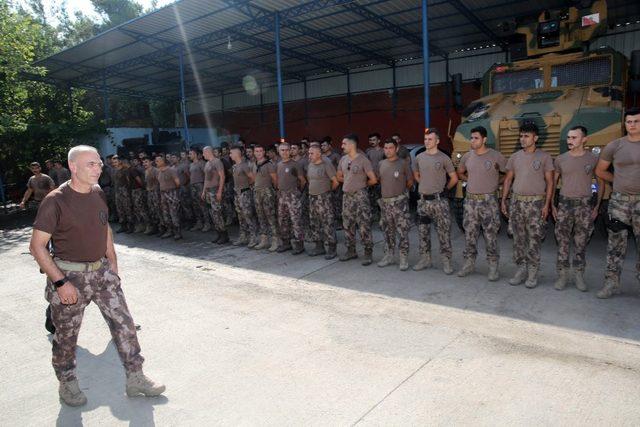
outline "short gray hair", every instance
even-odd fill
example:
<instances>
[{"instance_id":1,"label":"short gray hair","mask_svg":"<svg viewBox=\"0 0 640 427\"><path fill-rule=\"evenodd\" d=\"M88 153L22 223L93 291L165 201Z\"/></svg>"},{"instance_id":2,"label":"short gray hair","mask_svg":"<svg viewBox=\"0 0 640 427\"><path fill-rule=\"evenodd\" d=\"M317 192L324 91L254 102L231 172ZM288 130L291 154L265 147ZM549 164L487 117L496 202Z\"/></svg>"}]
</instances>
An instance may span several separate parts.
<instances>
[{"instance_id":1,"label":"short gray hair","mask_svg":"<svg viewBox=\"0 0 640 427\"><path fill-rule=\"evenodd\" d=\"M99 154L98 153L97 149L91 146L85 145L79 145L74 147L73 147L69 150L68 155L68 162L74 162L78 154L85 152L93 152L97 154Z\"/></svg>"},{"instance_id":2,"label":"short gray hair","mask_svg":"<svg viewBox=\"0 0 640 427\"><path fill-rule=\"evenodd\" d=\"M209 145L207 145L203 147L202 150L204 152L206 150L212 151L213 149L214 148Z\"/></svg>"}]
</instances>

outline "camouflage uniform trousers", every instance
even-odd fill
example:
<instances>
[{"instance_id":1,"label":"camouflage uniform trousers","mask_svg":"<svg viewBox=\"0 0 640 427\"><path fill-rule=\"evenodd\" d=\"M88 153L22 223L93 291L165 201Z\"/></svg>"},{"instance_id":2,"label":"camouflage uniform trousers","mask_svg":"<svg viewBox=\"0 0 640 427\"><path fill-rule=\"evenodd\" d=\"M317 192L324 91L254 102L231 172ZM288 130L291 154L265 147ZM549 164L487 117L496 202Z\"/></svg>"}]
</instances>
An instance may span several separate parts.
<instances>
[{"instance_id":1,"label":"camouflage uniform trousers","mask_svg":"<svg viewBox=\"0 0 640 427\"><path fill-rule=\"evenodd\" d=\"M393 255L396 245L396 234L399 238L399 254L403 256L408 256L409 252L409 231L411 226L410 221L409 200L406 195L400 196L388 199L380 198L378 203L380 207L381 215L380 225L385 239L385 252Z\"/></svg>"},{"instance_id":2,"label":"camouflage uniform trousers","mask_svg":"<svg viewBox=\"0 0 640 427\"><path fill-rule=\"evenodd\" d=\"M613 193L609 201L608 212L611 218L622 222L632 228L638 251L638 257L636 261L636 276L640 281L640 200L621 200L617 194ZM619 279L622 271L622 266L627 250L629 229L625 229L621 231L615 232L609 228L608 232L607 255L606 278Z\"/></svg>"},{"instance_id":3,"label":"camouflage uniform trousers","mask_svg":"<svg viewBox=\"0 0 640 427\"><path fill-rule=\"evenodd\" d=\"M48 279L45 291L45 297L51 307L51 317L56 329L53 337L52 354L52 365L59 381L69 381L76 380L76 346L85 308L93 301L98 307L109 328L120 358L127 372L135 372L141 370L144 359L140 354L140 347L136 333L135 325L127 306L118 275L109 270L108 260L104 259L101 266L98 270L90 272L81 272L62 270L77 290L78 296L77 302L72 305L63 305L53 285Z\"/></svg>"},{"instance_id":4,"label":"camouflage uniform trousers","mask_svg":"<svg viewBox=\"0 0 640 427\"><path fill-rule=\"evenodd\" d=\"M314 242L321 242L326 245L335 246L337 242L333 201L334 197L332 190L321 194L309 196L309 214L308 218L309 226L309 233L308 240Z\"/></svg>"},{"instance_id":5,"label":"camouflage uniform trousers","mask_svg":"<svg viewBox=\"0 0 640 427\"><path fill-rule=\"evenodd\" d=\"M278 235L277 214L277 207L278 207L276 194L274 188L266 188L264 189L254 189L254 196L255 208L259 225L259 231L261 235L265 235L271 237Z\"/></svg>"},{"instance_id":6,"label":"camouflage uniform trousers","mask_svg":"<svg viewBox=\"0 0 640 427\"><path fill-rule=\"evenodd\" d=\"M233 224L237 218L234 204L235 194L234 186L232 180L224 183L223 196L224 217L227 226Z\"/></svg>"},{"instance_id":7,"label":"camouflage uniform trousers","mask_svg":"<svg viewBox=\"0 0 640 427\"><path fill-rule=\"evenodd\" d=\"M554 231L558 246L557 261L557 268L569 269L570 265L570 247L572 238L574 245L574 252L573 267L582 271L585 267L585 254L587 245L594 228L594 224L590 217L593 210L590 197L580 199L566 200L561 195L557 210L557 219Z\"/></svg>"},{"instance_id":8,"label":"camouflage uniform trousers","mask_svg":"<svg viewBox=\"0 0 640 427\"><path fill-rule=\"evenodd\" d=\"M205 195L206 197L206 201L209 206L209 217L212 225L215 230L219 232L225 232L227 228L227 224L225 220L224 213L224 193L223 196L223 200L219 202L216 198L216 194L218 187L207 188Z\"/></svg>"},{"instance_id":9,"label":"camouflage uniform trousers","mask_svg":"<svg viewBox=\"0 0 640 427\"><path fill-rule=\"evenodd\" d=\"M309 200L308 185L306 185L303 190L301 196L301 222L303 230L305 236L310 233L309 210Z\"/></svg>"},{"instance_id":10,"label":"camouflage uniform trousers","mask_svg":"<svg viewBox=\"0 0 640 427\"><path fill-rule=\"evenodd\" d=\"M250 187L241 192L240 190L236 193L234 201L239 224L239 231L248 237L256 237L258 229L255 212L252 191Z\"/></svg>"},{"instance_id":11,"label":"camouflage uniform trousers","mask_svg":"<svg viewBox=\"0 0 640 427\"><path fill-rule=\"evenodd\" d=\"M279 236L284 244L292 239L292 235L295 240L300 241L304 240L304 234L301 219L302 212L301 211L301 197L300 193L296 191L288 192L284 192L280 191L278 194L278 208L279 230Z\"/></svg>"},{"instance_id":12,"label":"camouflage uniform trousers","mask_svg":"<svg viewBox=\"0 0 640 427\"><path fill-rule=\"evenodd\" d=\"M115 194L115 200L118 217L120 224L133 224L134 220L131 196L129 190L125 187L117 187Z\"/></svg>"},{"instance_id":13,"label":"camouflage uniform trousers","mask_svg":"<svg viewBox=\"0 0 640 427\"><path fill-rule=\"evenodd\" d=\"M532 201L518 200L512 196L509 212L509 222L513 235L513 257L514 263L518 266L525 266L539 268L540 264L541 246L546 230L546 226L541 214L545 203L545 199Z\"/></svg>"},{"instance_id":14,"label":"camouflage uniform trousers","mask_svg":"<svg viewBox=\"0 0 640 427\"><path fill-rule=\"evenodd\" d=\"M115 201L115 192L113 187L112 186L108 186L103 188L102 188L104 193L107 200L108 210L109 210L110 218L115 218L117 211Z\"/></svg>"},{"instance_id":15,"label":"camouflage uniform trousers","mask_svg":"<svg viewBox=\"0 0 640 427\"><path fill-rule=\"evenodd\" d=\"M367 250L373 249L373 245L371 227L372 218L371 207L368 194L368 190L365 188L352 193L343 193L343 200L342 209L343 215L342 219L345 238L345 243L348 248L355 248L356 244L356 229L358 229L363 247Z\"/></svg>"},{"instance_id":16,"label":"camouflage uniform trousers","mask_svg":"<svg viewBox=\"0 0 640 427\"><path fill-rule=\"evenodd\" d=\"M210 224L210 215L205 201L203 201L201 196L203 191L204 184L201 182L199 183L191 183L189 187L190 193L190 198L192 210L194 214L196 221L200 221L204 224Z\"/></svg>"},{"instance_id":17,"label":"camouflage uniform trousers","mask_svg":"<svg viewBox=\"0 0 640 427\"><path fill-rule=\"evenodd\" d=\"M166 227L180 228L180 197L178 188L165 191L161 191L161 209L163 221L163 225Z\"/></svg>"},{"instance_id":18,"label":"camouflage uniform trousers","mask_svg":"<svg viewBox=\"0 0 640 427\"><path fill-rule=\"evenodd\" d=\"M452 258L452 250L450 233L451 229L451 217L448 199L444 198L440 198L433 200L427 200L419 199L417 205L419 241L419 252L422 256L431 252L431 239L430 234L432 222L434 224L438 237L441 255L446 258Z\"/></svg>"},{"instance_id":19,"label":"camouflage uniform trousers","mask_svg":"<svg viewBox=\"0 0 640 427\"><path fill-rule=\"evenodd\" d=\"M156 189L157 190L147 190L147 204L149 216L150 223L157 226L161 225L163 223L161 215L161 199L160 190Z\"/></svg>"},{"instance_id":20,"label":"camouflage uniform trousers","mask_svg":"<svg viewBox=\"0 0 640 427\"><path fill-rule=\"evenodd\" d=\"M337 227L342 225L342 209L343 195L342 184L337 189L333 191L334 199L334 213Z\"/></svg>"},{"instance_id":21,"label":"camouflage uniform trousers","mask_svg":"<svg viewBox=\"0 0 640 427\"><path fill-rule=\"evenodd\" d=\"M180 207L181 205L180 214L182 219L188 222L194 221L194 214L192 208L191 191L189 185L182 185L179 187Z\"/></svg>"},{"instance_id":22,"label":"camouflage uniform trousers","mask_svg":"<svg viewBox=\"0 0 640 427\"><path fill-rule=\"evenodd\" d=\"M463 258L475 261L478 252L477 247L478 239L482 233L484 237L487 262L499 262L498 235L501 223L498 199L493 195L483 199L466 198L464 204L463 225L465 232L465 248L463 252Z\"/></svg>"},{"instance_id":23,"label":"camouflage uniform trousers","mask_svg":"<svg viewBox=\"0 0 640 427\"><path fill-rule=\"evenodd\" d=\"M149 216L147 208L146 199L146 190L140 188L138 189L133 189L131 192L131 197L133 204L133 212L137 223L147 225L149 222Z\"/></svg>"}]
</instances>

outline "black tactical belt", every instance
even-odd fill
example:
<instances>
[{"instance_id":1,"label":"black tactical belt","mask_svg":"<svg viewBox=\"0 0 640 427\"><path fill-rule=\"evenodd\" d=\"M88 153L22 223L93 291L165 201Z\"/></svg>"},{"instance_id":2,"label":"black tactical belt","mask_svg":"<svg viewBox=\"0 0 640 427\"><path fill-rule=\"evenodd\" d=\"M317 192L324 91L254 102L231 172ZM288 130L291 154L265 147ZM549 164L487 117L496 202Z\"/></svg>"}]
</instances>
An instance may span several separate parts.
<instances>
[{"instance_id":1,"label":"black tactical belt","mask_svg":"<svg viewBox=\"0 0 640 427\"><path fill-rule=\"evenodd\" d=\"M420 194L420 199L423 200L437 200L441 198L444 198L445 195L444 190L443 192L431 194Z\"/></svg>"},{"instance_id":2,"label":"black tactical belt","mask_svg":"<svg viewBox=\"0 0 640 427\"><path fill-rule=\"evenodd\" d=\"M560 201L558 202L571 206L578 206L591 205L591 197L571 198L560 195L558 200Z\"/></svg>"}]
</instances>

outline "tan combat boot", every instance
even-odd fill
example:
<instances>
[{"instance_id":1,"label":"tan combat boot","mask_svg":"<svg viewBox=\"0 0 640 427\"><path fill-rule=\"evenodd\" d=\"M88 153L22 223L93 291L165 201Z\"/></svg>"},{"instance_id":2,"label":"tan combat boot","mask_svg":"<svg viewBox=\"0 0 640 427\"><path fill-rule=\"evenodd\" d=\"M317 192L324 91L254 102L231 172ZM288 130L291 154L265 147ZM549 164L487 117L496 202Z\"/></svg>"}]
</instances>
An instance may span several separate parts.
<instances>
[{"instance_id":1,"label":"tan combat boot","mask_svg":"<svg viewBox=\"0 0 640 427\"><path fill-rule=\"evenodd\" d=\"M250 240L249 238L248 248L254 248L258 245L259 241L256 235L251 235Z\"/></svg>"},{"instance_id":2,"label":"tan combat boot","mask_svg":"<svg viewBox=\"0 0 640 427\"><path fill-rule=\"evenodd\" d=\"M337 245L333 244L329 244L327 248L327 251L324 258L327 260L329 260L334 259L337 255Z\"/></svg>"},{"instance_id":3,"label":"tan combat boot","mask_svg":"<svg viewBox=\"0 0 640 427\"><path fill-rule=\"evenodd\" d=\"M529 288L530 289L534 288L538 285L537 280L538 271L538 267L528 266L527 273L527 278L525 282L525 287Z\"/></svg>"},{"instance_id":4,"label":"tan combat boot","mask_svg":"<svg viewBox=\"0 0 640 427\"><path fill-rule=\"evenodd\" d=\"M307 254L312 257L325 254L325 250L324 245L322 241L316 241L313 249L309 250Z\"/></svg>"},{"instance_id":5,"label":"tan combat boot","mask_svg":"<svg viewBox=\"0 0 640 427\"><path fill-rule=\"evenodd\" d=\"M400 254L399 257L399 267L400 271L407 271L409 267L408 255Z\"/></svg>"},{"instance_id":6,"label":"tan combat boot","mask_svg":"<svg viewBox=\"0 0 640 427\"><path fill-rule=\"evenodd\" d=\"M385 253L383 257L377 264L377 266L382 268L391 265L395 263L394 256L393 252L389 251L385 251Z\"/></svg>"},{"instance_id":7,"label":"tan combat boot","mask_svg":"<svg viewBox=\"0 0 640 427\"><path fill-rule=\"evenodd\" d=\"M275 252L278 248L279 247L278 238L274 236L274 237L271 238L271 246L268 248L269 252Z\"/></svg>"},{"instance_id":8,"label":"tan combat boot","mask_svg":"<svg viewBox=\"0 0 640 427\"><path fill-rule=\"evenodd\" d=\"M339 260L344 262L352 259L356 259L357 257L357 253L355 249L355 247L348 247L346 253L341 256L340 256Z\"/></svg>"},{"instance_id":9,"label":"tan combat boot","mask_svg":"<svg viewBox=\"0 0 640 427\"><path fill-rule=\"evenodd\" d=\"M81 406L87 403L87 399L83 392L80 390L79 385L77 379L70 381L61 381L59 385L59 397L61 401L67 405L72 407L76 407Z\"/></svg>"},{"instance_id":10,"label":"tan combat boot","mask_svg":"<svg viewBox=\"0 0 640 427\"><path fill-rule=\"evenodd\" d=\"M585 281L584 280L584 269L582 268L577 268L575 271L574 280L576 288L581 291L584 292L588 291L588 287Z\"/></svg>"},{"instance_id":11,"label":"tan combat boot","mask_svg":"<svg viewBox=\"0 0 640 427\"><path fill-rule=\"evenodd\" d=\"M133 372L127 373L126 386L126 394L130 397L141 395L149 397L159 396L165 391L166 387L163 385L157 383L145 376L142 371Z\"/></svg>"},{"instance_id":12,"label":"tan combat boot","mask_svg":"<svg viewBox=\"0 0 640 427\"><path fill-rule=\"evenodd\" d=\"M460 277L465 277L473 273L475 269L475 260L470 258L466 258L463 267L458 271L457 276Z\"/></svg>"},{"instance_id":13,"label":"tan combat boot","mask_svg":"<svg viewBox=\"0 0 640 427\"><path fill-rule=\"evenodd\" d=\"M134 233L143 233L145 230L145 225L141 223L139 223L135 225L134 229Z\"/></svg>"},{"instance_id":14,"label":"tan combat boot","mask_svg":"<svg viewBox=\"0 0 640 427\"><path fill-rule=\"evenodd\" d=\"M558 290L562 290L566 287L569 277L569 273L568 269L559 266L558 271L558 277L554 285L555 289Z\"/></svg>"},{"instance_id":15,"label":"tan combat boot","mask_svg":"<svg viewBox=\"0 0 640 427\"><path fill-rule=\"evenodd\" d=\"M609 298L614 295L621 294L621 288L619 278L615 277L608 277L605 279L605 283L603 287L596 295L599 299L605 299Z\"/></svg>"},{"instance_id":16,"label":"tan combat boot","mask_svg":"<svg viewBox=\"0 0 640 427\"><path fill-rule=\"evenodd\" d=\"M443 257L442 261L443 267L443 271L446 275L450 275L453 274L454 270L452 264L451 258L445 257Z\"/></svg>"},{"instance_id":17,"label":"tan combat boot","mask_svg":"<svg viewBox=\"0 0 640 427\"><path fill-rule=\"evenodd\" d=\"M269 247L268 236L264 235L261 235L260 238L260 242L254 248L254 249L259 250L267 249Z\"/></svg>"},{"instance_id":18,"label":"tan combat boot","mask_svg":"<svg viewBox=\"0 0 640 427\"><path fill-rule=\"evenodd\" d=\"M429 253L424 253L426 254L422 254L420 258L416 264L411 268L415 271L419 271L427 268L431 268L432 267L432 263L431 254Z\"/></svg>"},{"instance_id":19,"label":"tan combat boot","mask_svg":"<svg viewBox=\"0 0 640 427\"><path fill-rule=\"evenodd\" d=\"M372 259L373 249L371 248L366 248L365 247L363 261L362 259L361 265L366 266L371 265L373 261Z\"/></svg>"},{"instance_id":20,"label":"tan combat boot","mask_svg":"<svg viewBox=\"0 0 640 427\"><path fill-rule=\"evenodd\" d=\"M298 255L304 252L305 249L303 241L294 240L293 239L291 243L292 251L292 255Z\"/></svg>"},{"instance_id":21,"label":"tan combat boot","mask_svg":"<svg viewBox=\"0 0 640 427\"><path fill-rule=\"evenodd\" d=\"M510 279L509 280L509 284L513 286L521 285L526 278L527 276L527 270L526 265L520 265L514 276Z\"/></svg>"},{"instance_id":22,"label":"tan combat boot","mask_svg":"<svg viewBox=\"0 0 640 427\"><path fill-rule=\"evenodd\" d=\"M232 245L237 246L244 246L248 244L248 239L245 233L243 232L241 232L237 239L233 241L232 240Z\"/></svg>"},{"instance_id":23,"label":"tan combat boot","mask_svg":"<svg viewBox=\"0 0 640 427\"><path fill-rule=\"evenodd\" d=\"M490 261L488 262L489 270L488 274L487 276L489 281L495 282L495 281L499 280L499 275L498 262L496 261Z\"/></svg>"}]
</instances>

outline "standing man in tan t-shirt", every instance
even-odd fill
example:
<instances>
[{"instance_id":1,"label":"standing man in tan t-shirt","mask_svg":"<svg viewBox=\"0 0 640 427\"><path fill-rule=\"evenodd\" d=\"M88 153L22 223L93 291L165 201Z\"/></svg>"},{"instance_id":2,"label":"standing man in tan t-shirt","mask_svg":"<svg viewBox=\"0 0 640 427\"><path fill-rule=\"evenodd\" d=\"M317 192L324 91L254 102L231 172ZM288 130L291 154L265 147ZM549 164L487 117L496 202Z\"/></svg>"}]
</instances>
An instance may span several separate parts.
<instances>
[{"instance_id":1,"label":"standing man in tan t-shirt","mask_svg":"<svg viewBox=\"0 0 640 427\"><path fill-rule=\"evenodd\" d=\"M477 243L480 233L484 233L487 260L489 268L488 277L489 281L497 281L499 277L498 266L499 261L498 234L501 222L499 205L497 193L501 173L505 173L506 159L500 152L486 146L487 138L487 129L481 126L472 129L470 135L471 150L466 153L461 159L457 171L459 179L467 181L463 223L465 235L464 265L457 275L462 278L474 272L477 253Z\"/></svg>"},{"instance_id":2,"label":"standing man in tan t-shirt","mask_svg":"<svg viewBox=\"0 0 640 427\"><path fill-rule=\"evenodd\" d=\"M555 221L555 234L558 245L557 264L558 278L555 283L555 289L562 290L570 279L570 247L572 239L574 244L574 254L573 267L575 271L574 281L577 289L584 291L588 290L584 277L586 247L594 228L593 224L597 216L604 191L604 181L598 178L598 185L597 200L594 207L592 200L592 182L598 158L583 147L587 140L587 129L582 126L575 126L568 131L567 138L568 151L555 158L554 189L561 183L558 207L552 202L552 214Z\"/></svg>"},{"instance_id":3,"label":"standing man in tan t-shirt","mask_svg":"<svg viewBox=\"0 0 640 427\"><path fill-rule=\"evenodd\" d=\"M253 166L253 171L255 176L254 187L254 201L260 232L260 242L254 249L258 250L267 249L271 252L277 251L278 245L277 206L277 198L275 190L275 186L277 181L276 172L276 164L270 161L266 156L265 148L259 144L254 147L254 154L256 162Z\"/></svg>"},{"instance_id":4,"label":"standing man in tan t-shirt","mask_svg":"<svg viewBox=\"0 0 640 427\"><path fill-rule=\"evenodd\" d=\"M451 159L437 148L440 141L440 135L438 130L434 128L429 128L424 135L424 142L426 149L416 157L413 169L415 179L419 184L419 197L417 209L418 221L420 259L413 268L416 272L432 266L430 229L433 221L438 237L442 259L443 271L447 274L453 274L451 236L451 218L448 198L445 195L444 191L455 187L458 181L457 175Z\"/></svg>"},{"instance_id":5,"label":"standing man in tan t-shirt","mask_svg":"<svg viewBox=\"0 0 640 427\"><path fill-rule=\"evenodd\" d=\"M161 156L156 156L156 162L158 173L158 178L161 197L161 209L164 225L167 231L160 237L167 238L173 236L175 240L182 239L180 216L180 196L179 192L180 182L176 169L167 164L165 158Z\"/></svg>"},{"instance_id":6,"label":"standing man in tan t-shirt","mask_svg":"<svg viewBox=\"0 0 640 427\"><path fill-rule=\"evenodd\" d=\"M204 185L204 169L205 163L202 157L202 153L198 148L192 147L188 154L190 162L189 167L189 188L191 204L195 220L195 224L191 227L190 231L201 231L205 233L211 230L210 218L206 204L201 197Z\"/></svg>"},{"instance_id":7,"label":"standing man in tan t-shirt","mask_svg":"<svg viewBox=\"0 0 640 427\"><path fill-rule=\"evenodd\" d=\"M507 173L504 181L501 206L502 213L509 218L509 225L513 234L513 258L518 270L509 283L514 286L519 285L524 281L527 288L533 288L537 286L537 279L540 262L541 245L546 230L545 225L551 209L551 201L553 193L553 160L549 154L536 147L539 133L537 125L532 122L524 122L520 127L520 143L523 149L510 156L506 167ZM513 182L513 192L509 209L507 209L507 198L512 187Z\"/></svg>"},{"instance_id":8,"label":"standing man in tan t-shirt","mask_svg":"<svg viewBox=\"0 0 640 427\"><path fill-rule=\"evenodd\" d=\"M384 145L384 153L386 158L379 162L378 175L380 180L381 196L379 200L381 215L381 226L385 239L385 253L382 259L377 263L378 267L385 267L395 262L394 256L396 243L396 233L399 237L399 267L401 271L406 271L408 266L410 218L408 194L407 190L413 186L413 174L409 163L398 157L398 144L394 139L388 139Z\"/></svg>"},{"instance_id":9,"label":"standing man in tan t-shirt","mask_svg":"<svg viewBox=\"0 0 640 427\"><path fill-rule=\"evenodd\" d=\"M368 139L369 147L365 153L372 165L374 172L379 180L379 163L386 158L384 152L382 145L382 139L380 133L375 132L368 135ZM375 222L380 218L380 207L378 201L381 196L380 183L376 184L376 185L369 187L369 194L372 213L372 220Z\"/></svg>"},{"instance_id":10,"label":"standing man in tan t-shirt","mask_svg":"<svg viewBox=\"0 0 640 427\"><path fill-rule=\"evenodd\" d=\"M340 257L340 261L346 261L357 258L356 245L356 229L358 229L364 250L364 256L361 264L367 266L372 263L373 243L371 230L372 214L369 198L368 187L376 185L378 181L370 161L364 154L358 151L358 136L354 134L348 134L343 138L342 145L345 155L341 159L338 166L337 175L338 181L343 183L343 198L342 211L343 227L347 251Z\"/></svg>"},{"instance_id":11,"label":"standing man in tan t-shirt","mask_svg":"<svg viewBox=\"0 0 640 427\"><path fill-rule=\"evenodd\" d=\"M24 209L27 202L33 194L34 208L37 208L46 195L56 187L56 186L52 178L47 175L42 173L40 164L37 162L32 162L30 165L30 170L34 175L30 177L27 183L27 188L20 204L20 208Z\"/></svg>"},{"instance_id":12,"label":"standing man in tan t-shirt","mask_svg":"<svg viewBox=\"0 0 640 427\"><path fill-rule=\"evenodd\" d=\"M640 281L640 108L627 109L624 115L625 128L627 133L625 137L612 141L602 150L596 169L597 176L613 184L613 192L610 198L608 208L609 219L607 225L608 230L607 261L604 287L596 294L600 298L608 298L621 292L620 280L623 262L626 254L628 234L631 230L635 238L638 256L636 263L636 277ZM607 171L612 164L614 168L614 172Z\"/></svg>"},{"instance_id":13,"label":"standing man in tan t-shirt","mask_svg":"<svg viewBox=\"0 0 640 427\"><path fill-rule=\"evenodd\" d=\"M229 237L227 231L227 226L224 215L225 210L224 205L224 197L226 174L224 164L220 158L215 157L213 148L206 145L203 149L203 154L204 158L207 162L204 167L204 171L205 177L201 199L206 201L209 205L211 222L216 235L211 243L224 244L229 243Z\"/></svg>"},{"instance_id":14,"label":"standing man in tan t-shirt","mask_svg":"<svg viewBox=\"0 0 640 427\"><path fill-rule=\"evenodd\" d=\"M72 179L47 195L40 206L34 225L30 249L40 268L47 276L45 296L50 304L52 320L55 326L52 351L52 364L59 383L59 398L68 406L82 406L88 401L79 386L76 374L76 347L85 308L94 301L105 319L126 372L126 392L128 396L158 396L164 392L165 386L155 383L143 374L142 367L144 361L136 333L136 329L122 290L112 232L108 223L108 209L105 195L97 184L102 170L102 162L95 148L87 146L76 146L68 152L68 162ZM53 244L53 258L47 248L50 240Z\"/></svg>"},{"instance_id":15,"label":"standing man in tan t-shirt","mask_svg":"<svg viewBox=\"0 0 640 427\"><path fill-rule=\"evenodd\" d=\"M339 185L336 174L336 170L330 159L322 155L319 144L313 142L309 149L309 162L307 168L307 175L309 198L309 240L315 243L315 248L308 252L309 257L326 254L325 259L333 259L337 255L336 250L337 245L335 215L333 204L333 192Z\"/></svg>"},{"instance_id":16,"label":"standing man in tan t-shirt","mask_svg":"<svg viewBox=\"0 0 640 427\"><path fill-rule=\"evenodd\" d=\"M158 234L162 235L165 231L163 229L161 213L160 194L160 190L158 178L158 171L150 158L144 158L143 162L143 166L145 169L145 174L146 198L149 217L149 225L145 233L147 235Z\"/></svg>"},{"instance_id":17,"label":"standing man in tan t-shirt","mask_svg":"<svg viewBox=\"0 0 640 427\"><path fill-rule=\"evenodd\" d=\"M234 164L232 168L235 195L234 202L239 224L239 238L231 243L236 246L242 246L246 245L250 248L254 247L258 244L257 235L257 226L251 186L255 179L252 166L243 154L241 146L236 145L231 147L230 152L230 157Z\"/></svg>"},{"instance_id":18,"label":"standing man in tan t-shirt","mask_svg":"<svg viewBox=\"0 0 640 427\"><path fill-rule=\"evenodd\" d=\"M280 245L276 251L280 253L292 249L292 254L296 255L301 254L304 250L304 234L302 220L302 210L301 191L306 185L305 173L300 163L294 160L290 156L290 145L284 141L278 146L279 153L282 159L277 165L278 210Z\"/></svg>"}]
</instances>

